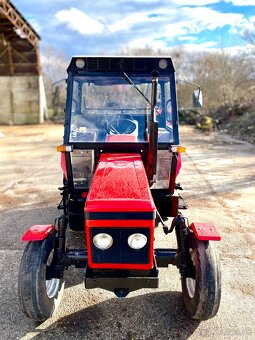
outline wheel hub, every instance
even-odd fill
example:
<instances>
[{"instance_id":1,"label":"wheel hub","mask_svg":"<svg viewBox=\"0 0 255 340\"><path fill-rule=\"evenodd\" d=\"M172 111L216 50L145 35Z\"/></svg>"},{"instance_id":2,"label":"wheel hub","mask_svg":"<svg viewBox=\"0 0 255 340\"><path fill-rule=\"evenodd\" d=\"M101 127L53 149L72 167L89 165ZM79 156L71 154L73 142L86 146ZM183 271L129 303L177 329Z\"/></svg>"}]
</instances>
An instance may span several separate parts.
<instances>
[{"instance_id":1,"label":"wheel hub","mask_svg":"<svg viewBox=\"0 0 255 340\"><path fill-rule=\"evenodd\" d=\"M60 285L60 279L54 278L53 278L49 280L46 280L46 291L49 298L53 298L57 295Z\"/></svg>"},{"instance_id":2,"label":"wheel hub","mask_svg":"<svg viewBox=\"0 0 255 340\"><path fill-rule=\"evenodd\" d=\"M189 296L191 299L193 298L195 294L196 284L196 279L195 279L191 277L187 277L186 280L186 285ZM192 262L194 267L195 267L195 260L194 255L195 257L194 251L191 247L189 250Z\"/></svg>"},{"instance_id":3,"label":"wheel hub","mask_svg":"<svg viewBox=\"0 0 255 340\"><path fill-rule=\"evenodd\" d=\"M58 293L60 285L60 279L56 278L52 278L45 281L46 285L46 292L48 297L50 298L54 298ZM47 262L46 267L46 272L48 267L49 268L51 265L53 260L54 252L54 248L50 253Z\"/></svg>"},{"instance_id":4,"label":"wheel hub","mask_svg":"<svg viewBox=\"0 0 255 340\"><path fill-rule=\"evenodd\" d=\"M192 278L186 278L186 285L188 293L190 298L193 298L195 294L196 282L196 280Z\"/></svg>"}]
</instances>

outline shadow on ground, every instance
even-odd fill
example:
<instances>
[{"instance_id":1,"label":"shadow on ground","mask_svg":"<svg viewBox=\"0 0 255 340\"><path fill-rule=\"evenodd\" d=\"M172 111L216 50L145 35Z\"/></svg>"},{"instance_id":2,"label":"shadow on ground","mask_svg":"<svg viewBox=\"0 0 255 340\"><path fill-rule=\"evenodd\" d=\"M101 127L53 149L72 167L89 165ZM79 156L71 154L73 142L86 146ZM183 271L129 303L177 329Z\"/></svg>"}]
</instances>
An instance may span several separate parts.
<instances>
[{"instance_id":1,"label":"shadow on ground","mask_svg":"<svg viewBox=\"0 0 255 340\"><path fill-rule=\"evenodd\" d=\"M0 239L0 249L3 250L5 249L10 250L23 250L25 246L25 243L20 241L22 236L28 228L35 224L54 224L55 218L63 212L57 210L57 208L53 207L43 206L42 204L36 206L36 207L32 205L24 207L19 207L15 209L10 209L0 210L1 229L1 233L5 236Z\"/></svg>"},{"instance_id":2,"label":"shadow on ground","mask_svg":"<svg viewBox=\"0 0 255 340\"><path fill-rule=\"evenodd\" d=\"M198 322L189 319L184 313L181 296L181 292L155 292L134 297L123 299L112 298L81 310L59 319L48 327L42 330L35 329L34 339L40 339L114 339L187 339L195 331L199 324Z\"/></svg>"}]
</instances>

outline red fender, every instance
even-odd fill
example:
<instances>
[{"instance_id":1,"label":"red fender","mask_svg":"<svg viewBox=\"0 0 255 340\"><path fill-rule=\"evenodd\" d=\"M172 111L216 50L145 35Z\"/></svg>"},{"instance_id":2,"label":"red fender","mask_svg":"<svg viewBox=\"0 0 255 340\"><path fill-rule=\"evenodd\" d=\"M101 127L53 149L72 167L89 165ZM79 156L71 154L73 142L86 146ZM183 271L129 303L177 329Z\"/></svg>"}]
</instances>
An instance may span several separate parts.
<instances>
[{"instance_id":1,"label":"red fender","mask_svg":"<svg viewBox=\"0 0 255 340\"><path fill-rule=\"evenodd\" d=\"M207 240L220 241L221 239L221 237L218 232L216 228L213 224L207 223L201 223L195 222L190 225L190 227L193 231L197 239L203 241Z\"/></svg>"},{"instance_id":2,"label":"red fender","mask_svg":"<svg viewBox=\"0 0 255 340\"><path fill-rule=\"evenodd\" d=\"M67 170L65 156L65 152L61 152L61 163L60 161L61 168L63 172L65 179L67 179Z\"/></svg>"},{"instance_id":3,"label":"red fender","mask_svg":"<svg viewBox=\"0 0 255 340\"><path fill-rule=\"evenodd\" d=\"M40 241L45 239L55 228L53 225L34 225L30 227L22 237L21 240L24 241Z\"/></svg>"},{"instance_id":4,"label":"red fender","mask_svg":"<svg viewBox=\"0 0 255 340\"><path fill-rule=\"evenodd\" d=\"M180 152L178 155L177 161L176 176L177 177L181 169L182 165L182 160Z\"/></svg>"}]
</instances>

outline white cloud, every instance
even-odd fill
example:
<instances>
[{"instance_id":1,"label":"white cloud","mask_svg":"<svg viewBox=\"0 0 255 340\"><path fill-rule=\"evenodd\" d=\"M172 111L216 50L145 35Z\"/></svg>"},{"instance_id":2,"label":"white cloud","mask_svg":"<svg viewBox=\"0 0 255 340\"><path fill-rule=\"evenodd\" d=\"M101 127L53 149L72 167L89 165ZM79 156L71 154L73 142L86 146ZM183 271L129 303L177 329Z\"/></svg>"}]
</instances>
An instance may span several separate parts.
<instances>
[{"instance_id":1,"label":"white cloud","mask_svg":"<svg viewBox=\"0 0 255 340\"><path fill-rule=\"evenodd\" d=\"M184 44L183 46L189 51L204 51L209 49L210 50L214 50L218 43L214 41L207 41L207 42L199 44Z\"/></svg>"},{"instance_id":2,"label":"white cloud","mask_svg":"<svg viewBox=\"0 0 255 340\"><path fill-rule=\"evenodd\" d=\"M147 24L147 31L153 34L156 32L161 36L165 32L167 36L176 36L193 33L197 33L202 31L205 29L213 30L228 25L235 27L243 24L244 16L239 13L220 13L210 8L197 6L195 7L182 7L180 13L180 10L176 8L170 8L162 7L152 12L144 11L130 14L119 18L116 15L116 20L109 23L107 23L107 17L104 19L106 22L100 21L92 18L87 14L76 8L71 8L68 10L62 10L57 12L55 16L60 23L66 24L68 28L78 32L83 35L88 35L99 34L108 31L108 33L115 33L121 31L125 31L132 30L133 27L137 25L145 27ZM178 1L178 5L192 3L192 1L183 0ZM210 1L197 1L200 3L207 3ZM139 35L139 29L134 33Z\"/></svg>"},{"instance_id":3,"label":"white cloud","mask_svg":"<svg viewBox=\"0 0 255 340\"><path fill-rule=\"evenodd\" d=\"M241 13L221 13L206 7L182 7L181 13L178 9L159 9L153 13L156 16L150 17L149 12L135 13L118 20L107 26L110 32L115 32L129 30L131 31L135 25L139 25L139 27L146 27L146 32L153 38L159 38L163 36L169 39L172 38L178 38L184 35L193 34L197 34L207 29L212 30L223 27L227 25L234 28L239 28L248 22ZM136 40L140 33L139 29L135 30Z\"/></svg>"},{"instance_id":4,"label":"white cloud","mask_svg":"<svg viewBox=\"0 0 255 340\"><path fill-rule=\"evenodd\" d=\"M249 18L244 20L242 25L238 26L234 26L229 29L229 33L238 35L242 35L245 31L254 31L255 20L255 16L253 16Z\"/></svg>"},{"instance_id":5,"label":"white cloud","mask_svg":"<svg viewBox=\"0 0 255 340\"><path fill-rule=\"evenodd\" d=\"M206 29L212 30L223 27L227 25L234 26L242 26L244 22L244 15L237 13L221 13L206 7L202 7L192 8L186 7L182 9L182 14L184 18L183 22L181 22L181 25L186 26L190 32L198 33Z\"/></svg>"},{"instance_id":6,"label":"white cloud","mask_svg":"<svg viewBox=\"0 0 255 340\"><path fill-rule=\"evenodd\" d=\"M179 6L205 6L207 5L216 3L222 1L220 0L195 0L197 1L191 0L171 0L173 1L168 1L172 4Z\"/></svg>"},{"instance_id":7,"label":"white cloud","mask_svg":"<svg viewBox=\"0 0 255 340\"><path fill-rule=\"evenodd\" d=\"M107 6L96 11L96 6L88 8L85 12L80 9L73 7L69 9L61 10L56 13L55 17L59 23L64 24L68 29L79 33L80 35L93 37L95 42L94 47L90 46L90 51L103 50L107 50L111 53L121 48L128 47L138 47L151 46L162 49L171 47L176 40L184 43L191 49L211 49L223 41L211 41L197 45L196 42L201 41L202 33L208 30L213 31L227 26L230 34L239 34L246 28L251 26L254 20L245 18L244 14L240 13L222 13L209 7L205 7L205 5L219 2L219 0L199 0L195 1L187 0L174 0L167 2L163 0L156 6L155 0L150 1L146 1L147 5L143 6L143 1L134 1L130 5L123 13L114 9L108 13L110 9L107 2ZM245 0L232 0L233 2L245 2ZM230 2L230 0L220 0Z\"/></svg>"},{"instance_id":8,"label":"white cloud","mask_svg":"<svg viewBox=\"0 0 255 340\"><path fill-rule=\"evenodd\" d=\"M222 1L222 0L182 0L167 0L168 5L174 7L177 5L178 6L187 6L185 5L192 6L202 6L210 4L215 3ZM156 1L154 0L132 0L132 2L137 3L156 3ZM158 7L163 2L165 6L166 4L166 2L162 1L158 3ZM121 2L121 0L118 1ZM242 0L244 1L246 0Z\"/></svg>"},{"instance_id":9,"label":"white cloud","mask_svg":"<svg viewBox=\"0 0 255 340\"><path fill-rule=\"evenodd\" d=\"M144 22L145 25L147 21L150 28L151 26L148 37L137 37L129 42L129 47L155 46L155 48L169 48L170 42L177 38L179 40L185 42L184 46L188 49L198 51L203 50L214 49L219 43L219 41L208 41L200 44L196 43L197 37L193 36L199 34L206 30L213 30L227 26L240 32L240 30L247 22L243 14L237 13L221 13L206 7L182 7L181 13L178 9L160 9L156 12L157 16L153 17L154 21L150 26L150 20L146 14L141 17L140 23ZM134 20L132 24L136 21Z\"/></svg>"},{"instance_id":10,"label":"white cloud","mask_svg":"<svg viewBox=\"0 0 255 340\"><path fill-rule=\"evenodd\" d=\"M198 38L194 36L184 35L177 38L179 39L177 40L182 41L196 41L197 39Z\"/></svg>"},{"instance_id":11,"label":"white cloud","mask_svg":"<svg viewBox=\"0 0 255 340\"><path fill-rule=\"evenodd\" d=\"M78 32L83 35L93 35L103 33L109 34L124 31L132 31L136 25L140 27L132 34L136 36L136 40L140 38L144 38L144 31L152 36L152 38L159 38L163 36L167 38L179 37L184 35L193 34L197 34L207 29L212 30L228 25L234 30L244 26L247 22L242 13L221 13L206 7L182 7L181 11L175 8L160 8L152 13L148 11L133 13L111 22L103 24L100 20L93 19L86 13L74 8L57 12L55 16L60 23L64 23L71 29ZM184 0L180 2L186 3L191 1Z\"/></svg>"},{"instance_id":12,"label":"white cloud","mask_svg":"<svg viewBox=\"0 0 255 340\"><path fill-rule=\"evenodd\" d=\"M71 29L83 35L87 35L98 34L102 33L104 30L104 25L100 22L90 17L85 13L76 8L71 8L68 10L61 10L56 13L55 16L59 22L65 24Z\"/></svg>"},{"instance_id":13,"label":"white cloud","mask_svg":"<svg viewBox=\"0 0 255 340\"><path fill-rule=\"evenodd\" d=\"M196 33L206 29L213 30L217 28L220 28L226 25L234 26L243 24L244 18L243 14L237 13L221 13L214 10L210 8L204 7L182 7L181 12L174 10L170 9L165 12L165 16L171 18L171 23L183 27L187 28L188 31Z\"/></svg>"},{"instance_id":14,"label":"white cloud","mask_svg":"<svg viewBox=\"0 0 255 340\"><path fill-rule=\"evenodd\" d=\"M150 37L146 38L145 36L145 38L141 38L132 40L128 45L128 47L133 48L140 48L148 46L151 47L153 46L154 49L163 49L167 48L167 46L165 42L161 40L155 40Z\"/></svg>"},{"instance_id":15,"label":"white cloud","mask_svg":"<svg viewBox=\"0 0 255 340\"><path fill-rule=\"evenodd\" d=\"M109 30L112 32L116 32L122 30L126 30L132 27L134 24L144 22L149 22L150 20L148 17L146 12L142 13L135 13L122 18L122 19L116 21L109 25L108 26Z\"/></svg>"},{"instance_id":16,"label":"white cloud","mask_svg":"<svg viewBox=\"0 0 255 340\"><path fill-rule=\"evenodd\" d=\"M225 0L225 2L231 2L233 5L238 6L254 6L255 2L254 4L254 0Z\"/></svg>"},{"instance_id":17,"label":"white cloud","mask_svg":"<svg viewBox=\"0 0 255 340\"><path fill-rule=\"evenodd\" d=\"M146 24L151 27L151 31L153 34L157 32L160 36L165 33L166 36L173 36L177 37L180 35L198 33L206 29L213 30L217 28L221 28L227 25L234 27L239 27L247 22L242 14L238 13L221 13L206 7L182 7L181 12L177 9L171 9L162 8L154 12L155 17L150 18L147 12L131 15L112 24L110 27L116 31L124 29L131 29L133 25L137 24L141 25Z\"/></svg>"},{"instance_id":18,"label":"white cloud","mask_svg":"<svg viewBox=\"0 0 255 340\"><path fill-rule=\"evenodd\" d=\"M247 45L238 45L230 47L224 48L223 50L227 52L229 54L234 55L238 55L242 53L249 53L253 51L254 51L254 46L250 44L245 44Z\"/></svg>"},{"instance_id":19,"label":"white cloud","mask_svg":"<svg viewBox=\"0 0 255 340\"><path fill-rule=\"evenodd\" d=\"M242 45L238 45L230 47L220 48L214 46L217 46L217 42L211 41L212 42L207 42L203 44L183 44L182 47L189 52L225 52L233 56L248 53L252 51L254 51L254 46L250 45L251 44Z\"/></svg>"},{"instance_id":20,"label":"white cloud","mask_svg":"<svg viewBox=\"0 0 255 340\"><path fill-rule=\"evenodd\" d=\"M183 26L183 22L178 24L179 23L173 22L175 23L166 24L163 29L162 32L159 33L164 34L165 37L170 38L177 38L183 35L188 35L186 34L191 33L185 24Z\"/></svg>"}]
</instances>

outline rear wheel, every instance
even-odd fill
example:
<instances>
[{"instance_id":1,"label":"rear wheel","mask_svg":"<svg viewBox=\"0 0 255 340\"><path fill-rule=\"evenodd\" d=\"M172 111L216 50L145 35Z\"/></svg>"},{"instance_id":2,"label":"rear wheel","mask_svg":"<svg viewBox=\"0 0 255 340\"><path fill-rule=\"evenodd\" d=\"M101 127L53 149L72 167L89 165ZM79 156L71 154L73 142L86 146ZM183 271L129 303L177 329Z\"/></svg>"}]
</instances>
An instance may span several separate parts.
<instances>
[{"instance_id":1,"label":"rear wheel","mask_svg":"<svg viewBox=\"0 0 255 340\"><path fill-rule=\"evenodd\" d=\"M189 257L188 261L189 265L189 274L182 278L182 289L184 302L187 313L194 319L201 320L206 320L215 316L219 308L221 295L221 276L219 258L212 244L207 241L199 241L190 233L189 252Z\"/></svg>"},{"instance_id":2,"label":"rear wheel","mask_svg":"<svg viewBox=\"0 0 255 340\"><path fill-rule=\"evenodd\" d=\"M24 251L21 261L19 275L18 289L20 304L23 311L27 316L37 321L43 321L55 314L59 305L64 289L64 283L63 279L55 278L52 270L52 266L55 259L56 253L55 247L56 245L56 237L54 234L50 234L47 238L42 241L34 241L28 243Z\"/></svg>"}]
</instances>

